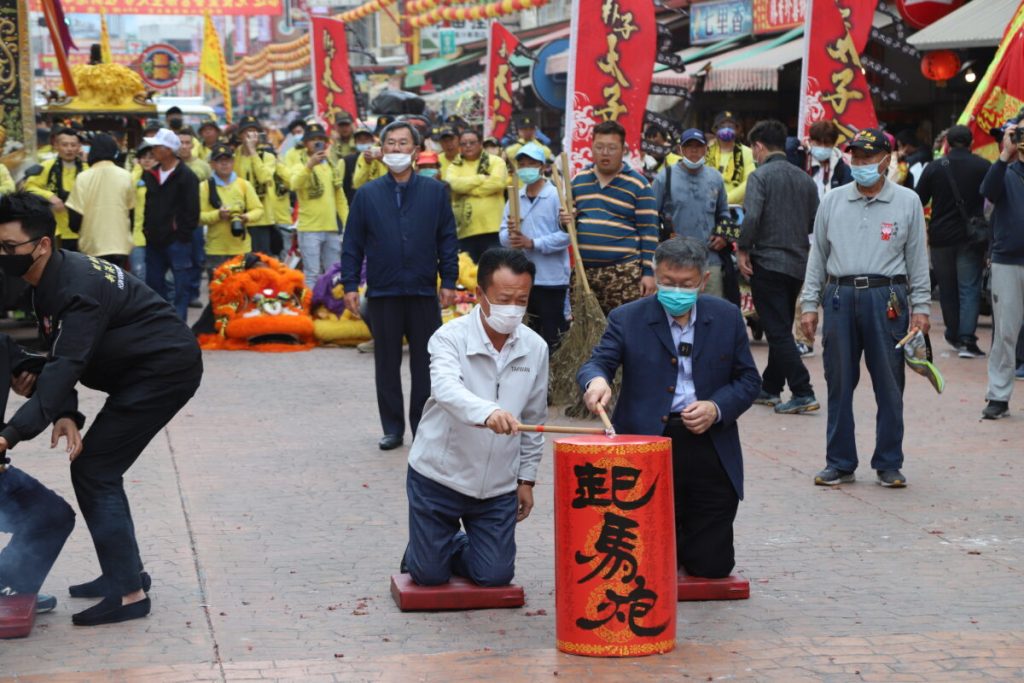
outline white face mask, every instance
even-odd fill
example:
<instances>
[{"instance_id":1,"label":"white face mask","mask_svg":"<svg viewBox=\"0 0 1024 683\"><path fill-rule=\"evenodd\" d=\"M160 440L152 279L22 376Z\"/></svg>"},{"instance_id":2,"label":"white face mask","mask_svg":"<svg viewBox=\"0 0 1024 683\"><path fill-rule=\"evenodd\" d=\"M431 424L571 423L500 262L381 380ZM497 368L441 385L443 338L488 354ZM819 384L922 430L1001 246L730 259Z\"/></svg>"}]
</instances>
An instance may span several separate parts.
<instances>
[{"instance_id":1,"label":"white face mask","mask_svg":"<svg viewBox=\"0 0 1024 683\"><path fill-rule=\"evenodd\" d=\"M490 302L484 294L484 299L488 302L490 310L490 314L483 316L489 327L499 334L511 334L522 322L527 310L527 306L507 305L497 305Z\"/></svg>"},{"instance_id":2,"label":"white face mask","mask_svg":"<svg viewBox=\"0 0 1024 683\"><path fill-rule=\"evenodd\" d=\"M408 169L412 163L412 155L407 153L388 153L383 156L383 162L393 173L401 173Z\"/></svg>"}]
</instances>

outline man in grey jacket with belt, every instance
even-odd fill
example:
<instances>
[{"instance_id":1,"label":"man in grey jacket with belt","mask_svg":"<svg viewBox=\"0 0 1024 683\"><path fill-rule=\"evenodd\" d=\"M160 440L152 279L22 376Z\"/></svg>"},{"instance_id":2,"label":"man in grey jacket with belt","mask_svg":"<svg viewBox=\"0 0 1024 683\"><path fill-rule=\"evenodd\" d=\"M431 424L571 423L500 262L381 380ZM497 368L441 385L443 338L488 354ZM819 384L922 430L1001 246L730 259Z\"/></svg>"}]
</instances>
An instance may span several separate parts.
<instances>
[{"instance_id":1,"label":"man in grey jacket with belt","mask_svg":"<svg viewBox=\"0 0 1024 683\"><path fill-rule=\"evenodd\" d=\"M518 432L519 423L543 424L547 414L548 346L540 336L522 324L536 269L520 250L494 248L485 252L478 263L478 305L470 314L442 326L429 340L431 391L410 452L407 482L410 539L403 564L418 585L445 584L454 573L484 587L510 584L514 573L516 523L525 520L533 506L533 488L543 448L542 434Z\"/></svg>"}]
</instances>

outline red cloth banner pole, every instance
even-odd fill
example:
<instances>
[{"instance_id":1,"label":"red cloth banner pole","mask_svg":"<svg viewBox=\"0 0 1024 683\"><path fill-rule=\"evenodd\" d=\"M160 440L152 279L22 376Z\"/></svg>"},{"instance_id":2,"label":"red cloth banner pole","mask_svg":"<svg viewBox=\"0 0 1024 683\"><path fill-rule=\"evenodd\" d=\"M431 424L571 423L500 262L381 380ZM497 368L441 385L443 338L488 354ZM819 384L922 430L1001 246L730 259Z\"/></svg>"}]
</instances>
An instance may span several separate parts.
<instances>
[{"instance_id":1,"label":"red cloth banner pole","mask_svg":"<svg viewBox=\"0 0 1024 683\"><path fill-rule=\"evenodd\" d=\"M344 22L332 19L316 17L312 19L312 66L314 79L316 110L318 116L325 121L328 127L333 127L335 116L343 110L355 118L357 114L355 94L352 85L348 57L347 40Z\"/></svg>"},{"instance_id":2,"label":"red cloth banner pole","mask_svg":"<svg viewBox=\"0 0 1024 683\"><path fill-rule=\"evenodd\" d=\"M638 167L644 117L657 51L657 26L654 3L649 0L574 0L570 33L569 68L567 90L569 106L564 148L569 150L573 173L581 170L593 161L590 148L593 127L602 121L615 120L626 128L626 141L631 150L631 162Z\"/></svg>"},{"instance_id":3,"label":"red cloth banner pole","mask_svg":"<svg viewBox=\"0 0 1024 683\"><path fill-rule=\"evenodd\" d=\"M802 92L798 130L798 137L802 139L813 122L832 119L838 126L844 139L852 138L860 129L877 126L877 118L860 57L870 34L877 0L817 0L812 3L805 20L805 56L802 68Z\"/></svg>"},{"instance_id":4,"label":"red cloth banner pole","mask_svg":"<svg viewBox=\"0 0 1024 683\"><path fill-rule=\"evenodd\" d=\"M490 27L488 43L487 70L487 85L484 131L485 136L492 136L500 140L507 133L513 109L512 90L513 72L510 60L521 42L499 22L493 21Z\"/></svg>"},{"instance_id":5,"label":"red cloth banner pole","mask_svg":"<svg viewBox=\"0 0 1024 683\"><path fill-rule=\"evenodd\" d=\"M73 97L78 94L76 85L71 74L64 37L67 29L61 26L63 15L58 10L54 0L42 0L42 9L54 49L54 53L65 90L66 95Z\"/></svg>"},{"instance_id":6,"label":"red cloth banner pole","mask_svg":"<svg viewBox=\"0 0 1024 683\"><path fill-rule=\"evenodd\" d=\"M640 656L667 652L675 648L677 581L671 440L665 437L623 436L582 436L559 439L554 442L555 491L556 634L558 650L571 654L607 657Z\"/></svg>"}]
</instances>

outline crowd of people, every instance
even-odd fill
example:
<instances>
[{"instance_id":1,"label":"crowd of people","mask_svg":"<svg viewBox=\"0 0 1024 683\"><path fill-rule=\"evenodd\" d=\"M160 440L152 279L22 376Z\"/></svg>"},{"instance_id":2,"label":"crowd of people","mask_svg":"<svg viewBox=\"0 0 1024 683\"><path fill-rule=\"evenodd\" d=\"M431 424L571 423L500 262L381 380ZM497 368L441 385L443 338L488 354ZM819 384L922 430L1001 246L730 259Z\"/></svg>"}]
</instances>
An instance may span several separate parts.
<instances>
[{"instance_id":1,"label":"crowd of people","mask_svg":"<svg viewBox=\"0 0 1024 683\"><path fill-rule=\"evenodd\" d=\"M309 288L339 261L346 308L370 326L383 451L404 445L407 425L413 437L407 480L411 534L403 565L421 585L442 583L455 573L487 586L508 583L514 573L514 525L531 514L541 436L519 432L519 423L546 421L549 355L558 348L573 320L569 228L574 227L584 274L609 326L578 373L579 390L594 413L611 404L613 380L621 369L623 386L611 420L619 432L672 437L679 565L694 576L727 577L734 565L732 524L744 489L738 418L755 403L786 416L821 409L806 366L820 325L828 412L825 466L813 479L818 486L853 483L858 465L852 402L864 358L878 407L871 468L884 488L904 488L904 356L894 345L910 331L929 333L933 279L938 285L946 339L962 359L984 358L976 333L988 263L994 326L984 418L1007 416L1014 378L1024 378L1020 338L1024 315L1024 127L1003 126L999 160L992 164L971 153L971 130L957 125L942 134L937 158L909 131L861 130L843 146L833 122L817 122L800 141L776 120L761 120L744 135L735 114L716 115L711 131L689 128L676 140L660 125L645 130L646 163L634 169L625 128L612 120L593 127L590 165L560 188L551 176L555 158L532 119L523 119L505 146L461 121L380 118L372 129L342 111L330 126L299 119L279 133L246 116L229 132L206 120L193 132L175 111L147 127L140 147L126 150L121 134L86 134L70 124L52 132L53 155L20 179L25 189L0 202L0 268L46 294L35 302L44 329L55 321L71 279L93 269L118 291L97 290L89 312L62 321L68 326L101 319L80 341L54 334L50 361L33 371L36 393L0 434L0 452L52 423L74 443L80 423L67 393L77 380L111 393L106 408L85 438L84 453L100 453L72 470L86 522L120 538L116 548L96 540L104 576L72 591L107 598L96 610L75 616L83 624L142 617L146 584L120 477L152 436L194 393L202 364L174 368L179 380L128 448L111 442L130 420L118 413L125 400L155 401L142 389L97 381L93 373L114 355L115 326L150 325L192 355L180 334L190 306L198 305L202 275L234 256L255 252L297 259ZM461 250L478 264L477 308L442 328L441 311L455 300ZM748 325L768 339L768 362L759 372L750 353ZM412 383L406 416L401 375L404 343L408 345ZM0 562L0 584L10 571L6 551ZM140 356L139 378L154 360ZM45 199L43 212L25 197ZM12 374L24 364L12 353ZM128 268L147 283L123 276Z\"/></svg>"}]
</instances>

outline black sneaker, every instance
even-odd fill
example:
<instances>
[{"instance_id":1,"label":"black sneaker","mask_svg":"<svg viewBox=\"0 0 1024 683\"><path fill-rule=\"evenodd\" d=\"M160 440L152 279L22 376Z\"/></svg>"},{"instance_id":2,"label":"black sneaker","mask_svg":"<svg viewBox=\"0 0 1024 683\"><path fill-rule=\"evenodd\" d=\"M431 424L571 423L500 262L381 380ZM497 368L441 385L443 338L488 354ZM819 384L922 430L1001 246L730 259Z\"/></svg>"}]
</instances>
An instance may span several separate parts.
<instances>
[{"instance_id":1,"label":"black sneaker","mask_svg":"<svg viewBox=\"0 0 1024 683\"><path fill-rule=\"evenodd\" d=\"M883 471L877 471L877 483L883 487L894 488L901 488L906 487L907 483L906 479L899 470L887 470Z\"/></svg>"},{"instance_id":2,"label":"black sneaker","mask_svg":"<svg viewBox=\"0 0 1024 683\"><path fill-rule=\"evenodd\" d=\"M802 358L807 358L815 356L813 344L808 344L801 342L797 342L796 345L798 352Z\"/></svg>"},{"instance_id":3,"label":"black sneaker","mask_svg":"<svg viewBox=\"0 0 1024 683\"><path fill-rule=\"evenodd\" d=\"M782 402L780 396L776 394L771 394L761 389L758 396L754 401L754 404L774 407Z\"/></svg>"},{"instance_id":4,"label":"black sneaker","mask_svg":"<svg viewBox=\"0 0 1024 683\"><path fill-rule=\"evenodd\" d=\"M841 484L855 482L855 476L853 472L845 472L830 466L822 470L815 477L814 484L824 486L835 486Z\"/></svg>"},{"instance_id":5,"label":"black sneaker","mask_svg":"<svg viewBox=\"0 0 1024 683\"><path fill-rule=\"evenodd\" d=\"M968 359L975 358L983 358L987 355L979 348L975 342L964 342L958 351L958 357Z\"/></svg>"},{"instance_id":6,"label":"black sneaker","mask_svg":"<svg viewBox=\"0 0 1024 683\"><path fill-rule=\"evenodd\" d=\"M1002 401L990 400L983 411L982 416L983 419L991 420L995 420L1009 415L1008 402Z\"/></svg>"}]
</instances>

